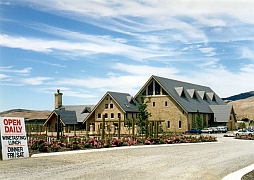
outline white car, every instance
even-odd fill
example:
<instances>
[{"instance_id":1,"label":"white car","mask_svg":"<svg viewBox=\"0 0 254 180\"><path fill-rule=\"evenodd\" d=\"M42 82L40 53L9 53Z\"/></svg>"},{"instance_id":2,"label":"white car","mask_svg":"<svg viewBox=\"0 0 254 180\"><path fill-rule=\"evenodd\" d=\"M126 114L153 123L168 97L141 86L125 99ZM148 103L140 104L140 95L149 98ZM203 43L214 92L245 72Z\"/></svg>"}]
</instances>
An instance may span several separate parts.
<instances>
[{"instance_id":1,"label":"white car","mask_svg":"<svg viewBox=\"0 0 254 180\"><path fill-rule=\"evenodd\" d=\"M224 126L218 126L217 128L219 132L226 133L227 132L227 128Z\"/></svg>"},{"instance_id":2,"label":"white car","mask_svg":"<svg viewBox=\"0 0 254 180\"><path fill-rule=\"evenodd\" d=\"M239 129L239 130L233 132L234 136L250 136L254 135L254 132L253 132L246 130Z\"/></svg>"},{"instance_id":3,"label":"white car","mask_svg":"<svg viewBox=\"0 0 254 180\"><path fill-rule=\"evenodd\" d=\"M213 129L209 128L205 128L200 131L203 133L213 133L214 132Z\"/></svg>"}]
</instances>

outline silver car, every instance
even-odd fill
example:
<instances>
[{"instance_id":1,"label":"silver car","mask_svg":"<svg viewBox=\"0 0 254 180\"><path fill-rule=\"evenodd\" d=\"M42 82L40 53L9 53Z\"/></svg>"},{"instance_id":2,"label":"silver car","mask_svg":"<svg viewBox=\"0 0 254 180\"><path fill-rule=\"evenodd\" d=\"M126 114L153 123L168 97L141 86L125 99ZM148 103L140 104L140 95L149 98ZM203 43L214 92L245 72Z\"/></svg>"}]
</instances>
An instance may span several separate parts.
<instances>
[{"instance_id":1,"label":"silver car","mask_svg":"<svg viewBox=\"0 0 254 180\"><path fill-rule=\"evenodd\" d=\"M239 130L233 132L234 136L250 136L254 135L254 132L253 132L246 130L239 129Z\"/></svg>"}]
</instances>

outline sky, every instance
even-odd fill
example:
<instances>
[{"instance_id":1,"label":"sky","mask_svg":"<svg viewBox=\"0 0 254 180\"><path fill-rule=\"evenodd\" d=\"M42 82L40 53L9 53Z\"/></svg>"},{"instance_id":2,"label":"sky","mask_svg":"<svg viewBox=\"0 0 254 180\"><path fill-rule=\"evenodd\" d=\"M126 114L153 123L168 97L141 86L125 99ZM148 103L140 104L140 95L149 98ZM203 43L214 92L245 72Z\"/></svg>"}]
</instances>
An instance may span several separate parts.
<instances>
[{"instance_id":1,"label":"sky","mask_svg":"<svg viewBox=\"0 0 254 180\"><path fill-rule=\"evenodd\" d=\"M63 94L63 105L95 105L109 91L129 93L134 97L152 75L164 77L210 87L218 95L222 98L254 90L253 78L254 70L254 1L248 0L208 0L204 1L196 0L179 0L175 1L163 0L130 0L126 1L112 0L45 0L41 1L35 0L10 1L0 0L0 112L7 110L18 108L36 110L54 110L54 94L58 88Z\"/></svg>"}]
</instances>

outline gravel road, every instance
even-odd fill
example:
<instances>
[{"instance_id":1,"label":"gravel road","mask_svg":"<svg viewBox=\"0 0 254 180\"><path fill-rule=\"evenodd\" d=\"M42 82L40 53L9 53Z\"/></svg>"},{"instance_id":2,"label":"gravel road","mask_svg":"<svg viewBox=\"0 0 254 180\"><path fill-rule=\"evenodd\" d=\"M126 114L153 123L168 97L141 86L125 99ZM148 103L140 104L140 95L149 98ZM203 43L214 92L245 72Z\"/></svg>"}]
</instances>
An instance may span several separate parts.
<instances>
[{"instance_id":1,"label":"gravel road","mask_svg":"<svg viewBox=\"0 0 254 180\"><path fill-rule=\"evenodd\" d=\"M45 179L49 180L66 179L135 179L147 179L145 180L156 179L195 180L199 179L206 180L217 180L221 179L228 174L237 170L241 169L254 163L254 141L236 140L230 137L223 137L219 133L218 138L218 142L214 143L186 144L162 146L154 146L118 148L110 148L115 150L87 152L76 154L61 155L44 157L38 157L0 161L0 179Z\"/></svg>"}]
</instances>

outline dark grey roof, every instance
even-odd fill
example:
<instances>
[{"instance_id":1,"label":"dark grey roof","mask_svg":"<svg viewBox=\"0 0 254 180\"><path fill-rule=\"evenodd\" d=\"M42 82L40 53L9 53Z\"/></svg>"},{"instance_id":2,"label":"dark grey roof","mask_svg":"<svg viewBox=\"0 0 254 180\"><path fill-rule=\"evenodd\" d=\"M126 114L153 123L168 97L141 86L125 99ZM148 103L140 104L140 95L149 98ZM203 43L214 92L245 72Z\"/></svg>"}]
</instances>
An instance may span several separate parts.
<instances>
[{"instance_id":1,"label":"dark grey roof","mask_svg":"<svg viewBox=\"0 0 254 180\"><path fill-rule=\"evenodd\" d=\"M159 83L162 88L171 95L173 99L177 102L188 112L197 112L197 110L202 113L213 113L213 112L210 107L210 105L226 105L226 103L209 87L198 85L180 81L165 78L156 76L153 76L149 79L153 78ZM195 92L195 96L193 95Z\"/></svg>"},{"instance_id":2,"label":"dark grey roof","mask_svg":"<svg viewBox=\"0 0 254 180\"><path fill-rule=\"evenodd\" d=\"M210 105L210 107L212 110L214 114L214 121L219 122L228 122L228 121L230 118L231 111L232 109L232 105Z\"/></svg>"},{"instance_id":3,"label":"dark grey roof","mask_svg":"<svg viewBox=\"0 0 254 180\"><path fill-rule=\"evenodd\" d=\"M61 107L57 109L63 111L71 111L75 112L76 116L77 122L83 122L84 120L89 114L95 106L96 105L74 105L64 106L66 105L62 106Z\"/></svg>"},{"instance_id":4,"label":"dark grey roof","mask_svg":"<svg viewBox=\"0 0 254 180\"><path fill-rule=\"evenodd\" d=\"M77 119L75 111L58 110L57 110L53 110L57 113L56 114L60 115L60 120L63 121L64 124L67 125L78 124L77 121Z\"/></svg>"},{"instance_id":5,"label":"dark grey roof","mask_svg":"<svg viewBox=\"0 0 254 180\"><path fill-rule=\"evenodd\" d=\"M114 99L121 107L125 112L139 112L138 108L138 104L134 98L128 93L126 93L112 92L108 91L107 93L113 97L111 98L115 98Z\"/></svg>"}]
</instances>

